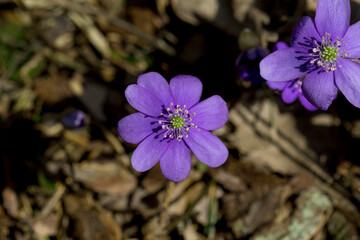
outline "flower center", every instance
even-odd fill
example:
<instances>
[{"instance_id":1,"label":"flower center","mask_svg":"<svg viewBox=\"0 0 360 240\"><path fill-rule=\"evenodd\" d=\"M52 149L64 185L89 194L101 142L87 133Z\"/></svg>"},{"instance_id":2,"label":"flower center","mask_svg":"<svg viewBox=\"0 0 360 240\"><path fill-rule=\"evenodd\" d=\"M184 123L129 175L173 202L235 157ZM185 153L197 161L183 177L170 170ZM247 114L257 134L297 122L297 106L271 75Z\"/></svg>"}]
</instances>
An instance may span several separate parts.
<instances>
[{"instance_id":1,"label":"flower center","mask_svg":"<svg viewBox=\"0 0 360 240\"><path fill-rule=\"evenodd\" d=\"M171 121L170 121L173 126L175 129L179 129L183 127L184 125L184 119L182 117L178 116L174 116Z\"/></svg>"},{"instance_id":2,"label":"flower center","mask_svg":"<svg viewBox=\"0 0 360 240\"><path fill-rule=\"evenodd\" d=\"M331 36L329 33L325 33L325 37L324 35L320 44L317 40L314 40L315 47L312 49L312 53L310 55L313 59L309 62L312 64L316 63L319 67L323 67L326 72L331 71L335 71L338 67L342 67L341 63L339 62L339 58L347 57L351 56L346 52L347 51L340 48L348 45L343 43L345 41L342 39L336 38L334 42L331 40Z\"/></svg>"},{"instance_id":3,"label":"flower center","mask_svg":"<svg viewBox=\"0 0 360 240\"><path fill-rule=\"evenodd\" d=\"M328 46L326 47L325 47L322 53L322 56L325 61L329 61L329 62L333 61L337 59L337 56L338 48L336 48L332 46Z\"/></svg>"},{"instance_id":4,"label":"flower center","mask_svg":"<svg viewBox=\"0 0 360 240\"><path fill-rule=\"evenodd\" d=\"M182 107L179 105L174 106L172 102L169 107L166 109L166 113L160 113L160 119L162 119L157 122L162 125L162 129L168 130L163 134L164 138L177 139L175 140L181 141L182 138L187 138L191 127L197 128L197 124L191 123L192 119L196 114L196 113L189 114L189 112L186 108L186 104Z\"/></svg>"}]
</instances>

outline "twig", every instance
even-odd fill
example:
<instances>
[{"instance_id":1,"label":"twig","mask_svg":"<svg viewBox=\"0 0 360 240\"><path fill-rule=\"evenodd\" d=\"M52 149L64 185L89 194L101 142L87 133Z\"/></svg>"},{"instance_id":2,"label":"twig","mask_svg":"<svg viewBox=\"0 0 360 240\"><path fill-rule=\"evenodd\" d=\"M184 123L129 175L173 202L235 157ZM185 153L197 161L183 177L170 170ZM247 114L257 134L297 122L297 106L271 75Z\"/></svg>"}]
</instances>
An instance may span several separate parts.
<instances>
[{"instance_id":1,"label":"twig","mask_svg":"<svg viewBox=\"0 0 360 240\"><path fill-rule=\"evenodd\" d=\"M57 183L56 191L55 192L51 198L44 207L41 211L39 215L42 216L47 216L52 210L56 205L62 197L65 192L66 189L64 185L60 183Z\"/></svg>"}]
</instances>

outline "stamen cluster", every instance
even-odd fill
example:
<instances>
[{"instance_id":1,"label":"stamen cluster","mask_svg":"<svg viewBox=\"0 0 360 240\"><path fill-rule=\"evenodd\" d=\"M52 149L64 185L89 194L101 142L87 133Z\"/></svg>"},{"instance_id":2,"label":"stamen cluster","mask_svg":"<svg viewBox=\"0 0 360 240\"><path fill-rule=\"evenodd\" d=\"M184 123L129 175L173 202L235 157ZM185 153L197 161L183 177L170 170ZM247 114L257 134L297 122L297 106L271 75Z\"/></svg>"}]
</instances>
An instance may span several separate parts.
<instances>
[{"instance_id":1,"label":"stamen cluster","mask_svg":"<svg viewBox=\"0 0 360 240\"><path fill-rule=\"evenodd\" d=\"M177 139L175 140L181 141L182 138L188 138L188 132L190 132L190 127L198 128L196 124L191 123L192 119L197 113L193 113L189 114L189 112L186 108L186 104L182 107L179 105L174 106L172 102L169 107L166 109L166 113L161 113L160 115L163 120L159 120L158 123L162 125L162 129L168 130L163 134L164 138Z\"/></svg>"},{"instance_id":2,"label":"stamen cluster","mask_svg":"<svg viewBox=\"0 0 360 240\"><path fill-rule=\"evenodd\" d=\"M301 88L304 78L305 77L300 77L302 78L297 78L299 79L295 80L293 87L294 89L298 89L296 90L300 93L302 93L302 89Z\"/></svg>"},{"instance_id":3,"label":"stamen cluster","mask_svg":"<svg viewBox=\"0 0 360 240\"><path fill-rule=\"evenodd\" d=\"M319 67L323 67L326 72L331 71L335 71L338 67L342 67L341 63L337 61L341 57L350 57L350 53L349 55L346 51L340 48L346 46L346 42L344 45L344 40L337 37L334 42L331 39L331 35L326 32L322 39L321 44L316 40L314 40L315 47L312 50L313 53L310 54L311 57L315 57L310 61L311 65L316 63Z\"/></svg>"}]
</instances>

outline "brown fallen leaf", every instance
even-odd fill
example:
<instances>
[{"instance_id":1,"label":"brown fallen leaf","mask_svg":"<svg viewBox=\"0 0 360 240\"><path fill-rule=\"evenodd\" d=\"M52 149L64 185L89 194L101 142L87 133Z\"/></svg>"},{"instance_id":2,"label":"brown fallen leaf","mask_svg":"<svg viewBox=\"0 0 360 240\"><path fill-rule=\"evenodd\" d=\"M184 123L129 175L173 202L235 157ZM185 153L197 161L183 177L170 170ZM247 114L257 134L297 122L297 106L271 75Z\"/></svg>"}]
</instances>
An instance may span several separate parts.
<instances>
[{"instance_id":1,"label":"brown fallen leaf","mask_svg":"<svg viewBox=\"0 0 360 240\"><path fill-rule=\"evenodd\" d=\"M64 78L58 75L55 75L51 76L44 77L35 83L35 93L39 98L44 100L45 102L46 103L52 106L64 100L73 96L73 95L68 85L68 81Z\"/></svg>"},{"instance_id":2,"label":"brown fallen leaf","mask_svg":"<svg viewBox=\"0 0 360 240\"><path fill-rule=\"evenodd\" d=\"M239 35L241 29L240 25L233 16L232 10L227 1L215 0L200 0L196 1L188 0L170 0L172 8L177 16L183 21L196 26L203 22L208 22L229 34L237 36Z\"/></svg>"},{"instance_id":3,"label":"brown fallen leaf","mask_svg":"<svg viewBox=\"0 0 360 240\"><path fill-rule=\"evenodd\" d=\"M209 173L210 173L213 178L227 190L233 192L242 192L247 190L247 187L243 180L240 177L219 168L220 169L210 169Z\"/></svg>"},{"instance_id":4,"label":"brown fallen leaf","mask_svg":"<svg viewBox=\"0 0 360 240\"><path fill-rule=\"evenodd\" d=\"M7 187L3 190L2 194L3 202L3 206L6 210L10 217L17 218L19 215L19 204L18 199L16 195L15 191L8 187Z\"/></svg>"},{"instance_id":5,"label":"brown fallen leaf","mask_svg":"<svg viewBox=\"0 0 360 240\"><path fill-rule=\"evenodd\" d=\"M65 210L72 220L74 224L73 229L73 235L81 240L118 240L122 239L122 233L121 229L117 224L113 218L111 214L100 208L95 206L95 203L90 194L78 195L73 194L65 196L64 200Z\"/></svg>"},{"instance_id":6,"label":"brown fallen leaf","mask_svg":"<svg viewBox=\"0 0 360 240\"><path fill-rule=\"evenodd\" d=\"M269 222L275 217L277 210L287 199L292 193L291 185L280 185L280 186L272 188L266 196L262 199L252 204L247 215L244 220L244 223L246 227L246 232L249 233L253 232L254 230L268 222Z\"/></svg>"},{"instance_id":7,"label":"brown fallen leaf","mask_svg":"<svg viewBox=\"0 0 360 240\"><path fill-rule=\"evenodd\" d=\"M163 26L162 22L158 15L154 13L151 9L131 6L128 10L127 10L131 20L135 26L136 26L140 29L149 34L154 35L155 32Z\"/></svg>"},{"instance_id":8,"label":"brown fallen leaf","mask_svg":"<svg viewBox=\"0 0 360 240\"><path fill-rule=\"evenodd\" d=\"M41 239L46 237L53 236L58 232L58 228L60 220L60 216L61 215L53 213L55 214L50 214L46 216L40 216L30 220L30 224L36 236Z\"/></svg>"},{"instance_id":9,"label":"brown fallen leaf","mask_svg":"<svg viewBox=\"0 0 360 240\"><path fill-rule=\"evenodd\" d=\"M159 164L157 164L147 173L142 182L142 184L144 187L144 188L148 194L152 194L158 191L165 186L166 182L168 181L162 174Z\"/></svg>"},{"instance_id":10,"label":"brown fallen leaf","mask_svg":"<svg viewBox=\"0 0 360 240\"><path fill-rule=\"evenodd\" d=\"M301 192L299 196L295 201L296 207L294 212L289 219L282 224L274 224L269 227L255 233L251 239L251 240L262 239L266 239L270 238L276 240L284 239L289 240L310 240L319 233L326 223L333 209L332 203L328 196L318 189L314 188L310 188Z\"/></svg>"},{"instance_id":11,"label":"brown fallen leaf","mask_svg":"<svg viewBox=\"0 0 360 240\"><path fill-rule=\"evenodd\" d=\"M75 180L81 182L87 187L97 192L102 193L120 195L128 195L133 192L137 185L137 179L125 168L121 166L118 162L114 162L107 160L103 161L95 161L82 163L78 164L74 164L74 176Z\"/></svg>"},{"instance_id":12,"label":"brown fallen leaf","mask_svg":"<svg viewBox=\"0 0 360 240\"><path fill-rule=\"evenodd\" d=\"M183 214L188 206L190 205L188 204L194 204L200 197L203 193L203 191L205 187L205 183L203 182L198 182L192 186L186 191L184 192L179 200L172 204L168 207L168 211L169 215L173 215L177 216Z\"/></svg>"},{"instance_id":13,"label":"brown fallen leaf","mask_svg":"<svg viewBox=\"0 0 360 240\"><path fill-rule=\"evenodd\" d=\"M10 226L11 228L14 224L7 216L2 213L4 213L2 208L0 204L0 239L9 239L6 237L8 237L10 230Z\"/></svg>"}]
</instances>

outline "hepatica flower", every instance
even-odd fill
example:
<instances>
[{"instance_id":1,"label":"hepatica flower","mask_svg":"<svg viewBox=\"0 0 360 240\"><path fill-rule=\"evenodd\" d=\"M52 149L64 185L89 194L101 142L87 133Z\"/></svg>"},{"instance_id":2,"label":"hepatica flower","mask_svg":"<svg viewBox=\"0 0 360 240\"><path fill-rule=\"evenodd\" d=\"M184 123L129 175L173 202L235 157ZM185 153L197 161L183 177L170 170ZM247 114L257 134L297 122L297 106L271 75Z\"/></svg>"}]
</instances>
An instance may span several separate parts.
<instances>
[{"instance_id":1,"label":"hepatica flower","mask_svg":"<svg viewBox=\"0 0 360 240\"><path fill-rule=\"evenodd\" d=\"M139 111L120 120L118 124L118 131L121 138L130 143L136 144L140 143L132 155L131 164L139 172L147 171L160 161L160 165L163 175L170 180L176 182L184 180L189 174L191 167L191 150L202 163L212 167L217 167L223 164L228 156L228 150L219 138L214 135L209 131L220 128L226 123L228 116L228 110L225 101L219 96L215 95L199 103L202 91L202 84L198 78L188 75L178 75L171 79L170 84L158 73L151 72L139 76L136 84L128 86L125 91L125 95L130 105Z\"/></svg>"},{"instance_id":2,"label":"hepatica flower","mask_svg":"<svg viewBox=\"0 0 360 240\"><path fill-rule=\"evenodd\" d=\"M259 65L260 61L266 56L270 53L269 52L268 50L260 46L243 51L237 59L235 64L237 68L239 76L246 81L250 81L253 84L260 84L264 82L264 79L260 76Z\"/></svg>"},{"instance_id":3,"label":"hepatica flower","mask_svg":"<svg viewBox=\"0 0 360 240\"><path fill-rule=\"evenodd\" d=\"M314 111L318 108L313 105L305 98L301 88L303 83L304 77L303 77L298 78L293 80L277 82L273 81L267 81L267 85L272 89L281 91L281 97L284 103L289 104L294 103L298 98L300 102L308 111ZM288 48L290 47L284 42L279 41L281 42L276 43L274 47L274 51L275 51Z\"/></svg>"},{"instance_id":4,"label":"hepatica flower","mask_svg":"<svg viewBox=\"0 0 360 240\"><path fill-rule=\"evenodd\" d=\"M337 96L338 89L342 92L349 102L355 106L360 108L360 65L349 58L360 58L360 22L350 26L350 15L351 13L349 0L319 0L317 6L315 20L306 16L302 18L295 28L292 35L290 48L279 50L269 55L260 62L260 73L263 78L270 81L287 81L299 78L304 77L301 88L304 95L309 102L322 110L326 110Z\"/></svg>"},{"instance_id":5,"label":"hepatica flower","mask_svg":"<svg viewBox=\"0 0 360 240\"><path fill-rule=\"evenodd\" d=\"M75 111L69 113L63 116L61 120L63 124L66 128L73 129L75 129L80 128L85 126L85 121L86 115L83 111L79 110L75 110Z\"/></svg>"}]
</instances>

